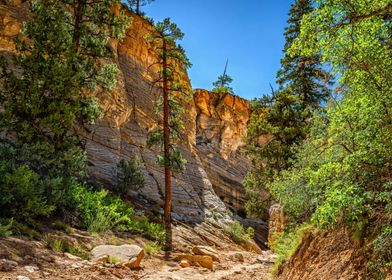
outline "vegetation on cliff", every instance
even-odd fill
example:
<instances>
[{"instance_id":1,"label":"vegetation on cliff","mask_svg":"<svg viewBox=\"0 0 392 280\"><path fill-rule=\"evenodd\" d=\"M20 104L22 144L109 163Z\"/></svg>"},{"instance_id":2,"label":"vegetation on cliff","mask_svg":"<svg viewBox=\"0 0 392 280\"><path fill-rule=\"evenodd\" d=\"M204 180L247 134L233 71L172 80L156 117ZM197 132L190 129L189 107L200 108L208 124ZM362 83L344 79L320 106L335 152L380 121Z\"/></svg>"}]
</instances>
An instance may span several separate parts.
<instances>
[{"instance_id":1,"label":"vegetation on cliff","mask_svg":"<svg viewBox=\"0 0 392 280\"><path fill-rule=\"evenodd\" d=\"M324 229L339 227L347 227L351 233L352 240L360 246L364 246L368 259L367 276L373 279L383 279L391 267L391 260L392 183L391 170L392 138L391 114L392 90L392 57L391 46L392 42L391 21L392 2L387 0L377 1L352 0L348 1L322 0L315 2L315 9L303 15L300 34L287 50L287 54L294 58L300 56L308 57L319 56L322 62L331 66L333 74L337 79L333 95L325 105L325 109L314 113L308 132L297 145L287 145L277 151L289 151L289 165L284 165L272 174L272 180L264 181L272 196L282 204L290 223L295 225L303 221L310 221L317 227ZM275 108L271 106L267 106L264 112L255 111L254 122L263 122ZM280 131L292 128L285 123ZM277 116L287 116L282 113Z\"/></svg>"}]
</instances>

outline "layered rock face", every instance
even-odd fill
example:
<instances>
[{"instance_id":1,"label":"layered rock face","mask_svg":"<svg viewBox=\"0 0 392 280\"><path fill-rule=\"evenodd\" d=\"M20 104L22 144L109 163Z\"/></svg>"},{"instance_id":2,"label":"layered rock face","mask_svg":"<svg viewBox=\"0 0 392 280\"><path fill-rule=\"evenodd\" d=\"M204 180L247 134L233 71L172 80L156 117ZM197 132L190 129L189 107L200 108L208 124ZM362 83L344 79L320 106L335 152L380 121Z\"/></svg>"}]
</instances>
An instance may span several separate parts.
<instances>
[{"instance_id":1,"label":"layered rock face","mask_svg":"<svg viewBox=\"0 0 392 280\"><path fill-rule=\"evenodd\" d=\"M243 206L245 202L244 191L242 181L250 166L248 158L241 152L244 145L243 138L246 132L250 113L250 105L248 101L239 97L226 93L214 93L199 89L194 93L194 100L197 111L196 128L196 145L198 154L202 160L203 166L217 194L233 212L243 212Z\"/></svg>"},{"instance_id":2,"label":"layered rock face","mask_svg":"<svg viewBox=\"0 0 392 280\"><path fill-rule=\"evenodd\" d=\"M85 138L91 182L109 188L116 183L116 166L121 159L127 160L135 156L139 157L144 165L145 188L130 194L135 202L158 212L162 211L164 199L164 177L162 168L156 164L157 151L146 146L147 134L158 126L157 117L154 113L154 102L161 93L154 85L159 69L153 65L157 57L146 39L147 35L152 32L152 24L137 16L129 14L134 19L123 42L110 41L110 46L115 54L113 60L118 66L120 71L117 76L118 82L115 88L110 92L97 92L96 96L105 112L104 116L91 128L91 133L79 132ZM196 90L195 94L189 93L189 98L183 101L186 112L183 119L186 127L180 148L187 161L186 171L172 177L172 209L174 218L186 222L199 223L209 219L214 220L220 224L231 222L230 208L234 213L240 213L244 203L244 190L241 182L249 167L249 160L240 152L243 145L242 138L245 133L250 112L249 103L245 100L230 94L209 92L204 90ZM0 49L2 53L15 51L11 38L18 33L21 27L21 22L27 18L27 3L11 2L0 2L0 13L2 20L0 24ZM186 72L182 70L181 81L190 87L189 79Z\"/></svg>"}]
</instances>

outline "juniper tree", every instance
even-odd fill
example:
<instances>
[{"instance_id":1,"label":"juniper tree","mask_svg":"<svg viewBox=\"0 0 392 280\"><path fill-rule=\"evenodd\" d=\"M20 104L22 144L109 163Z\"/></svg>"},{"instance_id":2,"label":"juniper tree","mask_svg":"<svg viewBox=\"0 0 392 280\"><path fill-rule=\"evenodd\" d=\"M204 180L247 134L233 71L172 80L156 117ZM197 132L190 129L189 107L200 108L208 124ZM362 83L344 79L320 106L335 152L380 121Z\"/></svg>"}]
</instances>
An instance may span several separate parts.
<instances>
[{"instance_id":1,"label":"juniper tree","mask_svg":"<svg viewBox=\"0 0 392 280\"><path fill-rule=\"evenodd\" d=\"M176 42L182 39L184 35L176 24L172 23L168 17L161 22L157 23L149 39L154 50L156 51L158 59L155 63L160 67L159 77L156 83L160 88L162 92L156 103L156 113L160 118L159 123L163 126L149 134L148 146L158 145L163 153L157 157L157 162L164 167L165 177L165 200L164 217L166 232L166 250L171 251L171 176L173 171L179 172L185 168L186 161L182 156L175 144L181 137L184 127L182 120L184 110L181 104L181 98L185 98L190 93L191 89L181 83L181 71L185 70L191 66L183 48Z\"/></svg>"},{"instance_id":2,"label":"juniper tree","mask_svg":"<svg viewBox=\"0 0 392 280\"><path fill-rule=\"evenodd\" d=\"M296 0L292 5L289 13L288 26L285 31L286 42L283 51L285 56L281 61L281 68L277 73L277 83L279 87L277 91L272 90L272 93L252 102L252 114L246 138L248 152L252 159L253 168L246 177L244 182L249 200L246 206L249 214L257 215L263 203L259 200L260 193L266 194L259 188L264 188L267 183L278 173L282 170L289 167L293 158L293 147L303 141L307 136L313 113L326 101L330 93L329 87L330 81L328 73L322 68L319 55L315 54L310 56L298 55L291 56L287 52L300 33L302 17L313 10L311 0ZM261 137L266 140L260 142Z\"/></svg>"},{"instance_id":3,"label":"juniper tree","mask_svg":"<svg viewBox=\"0 0 392 280\"><path fill-rule=\"evenodd\" d=\"M108 47L108 41L110 37L121 39L129 22L128 18L120 11L114 12L113 7L120 2L116 0L97 0L93 2L84 0L32 0L30 4L31 17L25 24L22 34L17 40L18 53L14 58L13 67L3 59L0 68L1 82L3 87L0 93L0 103L4 109L0 111L1 159L5 164L2 173L11 173L20 166L24 166L40 178L44 187L47 198L62 193L72 181L84 177L85 159L83 148L74 130L78 127L82 129L93 122L102 113L97 100L88 93L99 88L104 91L112 88L116 81L117 66L106 61L112 56L112 52ZM54 198L54 202L61 202Z\"/></svg>"},{"instance_id":4,"label":"juniper tree","mask_svg":"<svg viewBox=\"0 0 392 280\"><path fill-rule=\"evenodd\" d=\"M134 10L137 15L141 15L140 7L143 6L147 5L151 3L156 0L128 0L128 6L133 10L134 8Z\"/></svg>"}]
</instances>

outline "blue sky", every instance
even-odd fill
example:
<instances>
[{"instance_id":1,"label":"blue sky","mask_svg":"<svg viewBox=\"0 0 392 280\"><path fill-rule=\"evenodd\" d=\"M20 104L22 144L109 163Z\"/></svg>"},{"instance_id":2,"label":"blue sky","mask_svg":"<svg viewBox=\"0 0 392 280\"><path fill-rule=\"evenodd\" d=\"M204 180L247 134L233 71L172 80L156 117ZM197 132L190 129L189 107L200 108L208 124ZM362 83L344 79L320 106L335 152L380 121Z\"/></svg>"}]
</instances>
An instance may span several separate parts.
<instances>
[{"instance_id":1,"label":"blue sky","mask_svg":"<svg viewBox=\"0 0 392 280\"><path fill-rule=\"evenodd\" d=\"M292 0L244 0L240 1L228 0L156 0L148 6L142 7L143 11L157 22L169 16L181 29L185 34L182 44L193 65L189 72L193 88L211 89L216 78L223 73L225 62L229 58L228 73L233 79L232 87L237 95L249 99L260 96L264 93L270 93L269 83L274 84L276 73L279 68L279 62L283 55L282 51L284 43L283 31L286 24L287 16Z\"/></svg>"}]
</instances>

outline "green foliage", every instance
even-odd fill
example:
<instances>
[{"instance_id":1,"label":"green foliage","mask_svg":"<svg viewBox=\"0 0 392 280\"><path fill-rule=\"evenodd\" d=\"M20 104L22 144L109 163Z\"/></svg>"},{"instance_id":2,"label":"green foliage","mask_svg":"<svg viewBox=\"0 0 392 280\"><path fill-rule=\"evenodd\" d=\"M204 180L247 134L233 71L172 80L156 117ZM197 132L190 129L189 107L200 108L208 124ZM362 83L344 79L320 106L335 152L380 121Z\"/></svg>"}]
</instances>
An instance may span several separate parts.
<instances>
[{"instance_id":1,"label":"green foliage","mask_svg":"<svg viewBox=\"0 0 392 280\"><path fill-rule=\"evenodd\" d=\"M297 0L291 7L289 14L288 26L285 33L286 43L284 49L285 55L281 62L281 68L277 74L278 91L272 90L272 94L266 95L259 99L252 100L251 105L252 112L249 123L247 134L245 139L247 143L247 151L252 160L253 168L248 174L244 182L248 200L246 207L249 215L257 217L261 211L256 211L260 205L265 204L262 200L266 196L263 190L276 174L292 165L295 155L292 148L301 143L308 135L314 111L320 108L329 95L330 77L320 65L320 57L317 53L311 55L305 54L289 55L287 51L299 35L302 17L313 10L310 0Z\"/></svg>"},{"instance_id":2,"label":"green foliage","mask_svg":"<svg viewBox=\"0 0 392 280\"><path fill-rule=\"evenodd\" d=\"M162 117L164 114L164 95L168 94L168 126L169 130L167 154L158 155L157 162L162 166L171 168L175 171L179 172L184 170L186 162L177 148L176 143L181 140L184 128L183 117L184 111L182 102L190 96L191 89L181 81L181 71L185 70L191 66L183 48L176 42L182 39L184 35L176 24L172 23L168 17L161 22L158 22L155 26L155 33L150 35L148 39L151 43L152 47L158 55L156 63L160 66L159 77L157 81L163 93L156 102L155 109L160 125L165 125ZM148 147L157 146L162 152L164 149L164 143L165 139L164 130L160 127L150 133L148 139Z\"/></svg>"},{"instance_id":3,"label":"green foliage","mask_svg":"<svg viewBox=\"0 0 392 280\"><path fill-rule=\"evenodd\" d=\"M248 227L246 231L245 230L243 226L237 221L233 221L233 222L229 224L226 228L226 232L230 235L235 242L239 244L243 244L246 240L249 240L254 238L254 230L252 227Z\"/></svg>"},{"instance_id":4,"label":"green foliage","mask_svg":"<svg viewBox=\"0 0 392 280\"><path fill-rule=\"evenodd\" d=\"M122 196L125 196L129 190L138 190L144 187L144 176L142 171L142 167L143 167L142 163L138 157L132 157L129 161L121 160L117 166L117 184L115 187L114 192Z\"/></svg>"},{"instance_id":5,"label":"green foliage","mask_svg":"<svg viewBox=\"0 0 392 280\"><path fill-rule=\"evenodd\" d=\"M381 230L381 234L376 237L372 243L372 260L368 263L368 268L373 275L374 279L384 279L386 276L388 271L392 270L392 226L388 225Z\"/></svg>"},{"instance_id":6,"label":"green foliage","mask_svg":"<svg viewBox=\"0 0 392 280\"><path fill-rule=\"evenodd\" d=\"M75 184L71 189L70 188L65 196L67 200L66 203L68 207L76 211L83 227L87 229L91 232L100 233L107 231L107 230L129 224L133 215L133 209L120 199L116 197L110 196L106 190L96 191L90 190L82 185Z\"/></svg>"},{"instance_id":7,"label":"green foliage","mask_svg":"<svg viewBox=\"0 0 392 280\"><path fill-rule=\"evenodd\" d=\"M64 241L61 239L54 236L51 236L47 234L42 237L42 241L45 245L46 247L51 249L54 250L62 252L66 252L79 257L86 260L89 259L89 253L88 253L77 246L73 245L68 242Z\"/></svg>"},{"instance_id":8,"label":"green foliage","mask_svg":"<svg viewBox=\"0 0 392 280\"><path fill-rule=\"evenodd\" d=\"M277 274L280 266L288 259L294 254L298 247L301 243L305 235L312 231L312 227L307 224L303 224L295 228L284 232L279 232L275 233L272 237L272 242L268 244L270 248L277 256L277 258L275 262L272 270L272 274Z\"/></svg>"},{"instance_id":9,"label":"green foliage","mask_svg":"<svg viewBox=\"0 0 392 280\"><path fill-rule=\"evenodd\" d=\"M18 54L14 58L14 62L11 66L2 59L0 63L0 76L2 87L0 94L0 101L3 109L0 113L0 173L4 179L0 184L3 195L0 204L2 217L14 217L19 221L32 223L35 218L50 215L56 206L63 207L62 195L77 182L85 179L85 154L74 131L75 126L82 128L92 123L101 113L97 100L86 93L99 87L104 90L112 88L116 82L116 65L104 62L113 55L107 45L110 36L121 40L129 21L121 11L117 16L110 10L117 1L111 0L100 0L93 3L82 1L35 0L30 3L31 18L24 23L23 34L16 42Z\"/></svg>"},{"instance_id":10,"label":"green foliage","mask_svg":"<svg viewBox=\"0 0 392 280\"><path fill-rule=\"evenodd\" d=\"M2 179L0 182L0 194L1 192L0 202L1 216L7 218L12 218L14 217L19 221L30 223L37 217L47 216L53 212L54 206L47 203L46 198L44 194L45 190L45 184L40 180L40 176L26 165L17 165L11 161L0 160L0 176Z\"/></svg>"},{"instance_id":11,"label":"green foliage","mask_svg":"<svg viewBox=\"0 0 392 280\"><path fill-rule=\"evenodd\" d=\"M12 231L13 220L11 219L7 220L5 219L1 219L0 222L0 237L6 237L11 236L13 232Z\"/></svg>"},{"instance_id":12,"label":"green foliage","mask_svg":"<svg viewBox=\"0 0 392 280\"><path fill-rule=\"evenodd\" d=\"M145 252L149 255L154 255L160 252L161 250L161 246L154 242L149 241L145 244L144 248Z\"/></svg>"},{"instance_id":13,"label":"green foliage","mask_svg":"<svg viewBox=\"0 0 392 280\"><path fill-rule=\"evenodd\" d=\"M140 7L147 5L155 1L156 0L127 0L127 5L133 12L134 10L136 14L140 15L144 15L144 13L140 11Z\"/></svg>"},{"instance_id":14,"label":"green foliage","mask_svg":"<svg viewBox=\"0 0 392 280\"><path fill-rule=\"evenodd\" d=\"M213 87L212 92L223 93L232 93L234 92L230 85L231 84L233 80L230 76L225 73L225 74L219 76L215 82L213 83L214 89Z\"/></svg>"},{"instance_id":15,"label":"green foliage","mask_svg":"<svg viewBox=\"0 0 392 280\"><path fill-rule=\"evenodd\" d=\"M274 175L274 180L269 182L267 186L275 198L280 201L292 222L308 220L318 227L328 229L338 226L347 226L352 230L351 238L361 242L366 240L372 245L365 248L369 256L367 272L370 279L383 279L391 264L391 231L392 213L391 209L392 183L391 171L392 153L392 88L392 60L390 16L391 2L387 0L375 1L349 1L321 0L316 2L315 10L303 17L300 35L290 48L289 53L294 56L320 54L324 62L330 64L334 73L339 78L334 97L328 102L325 111L314 116L313 124L307 140L291 150L296 159L289 168Z\"/></svg>"},{"instance_id":16,"label":"green foliage","mask_svg":"<svg viewBox=\"0 0 392 280\"><path fill-rule=\"evenodd\" d=\"M162 245L164 243L165 239L165 231L163 225L155 223L149 222L148 219L144 218L139 218L135 217L135 219L131 220L128 224L123 226L123 228L120 227L120 229L143 235L144 237L155 241Z\"/></svg>"},{"instance_id":17,"label":"green foliage","mask_svg":"<svg viewBox=\"0 0 392 280\"><path fill-rule=\"evenodd\" d=\"M300 39L292 47L291 52L310 54L322 50L323 59L330 63L339 78L339 85L336 91L339 95L328 104L327 111L318 117L308 141L299 149L297 166L287 172L283 172L276 182L272 183L270 188L285 206L299 211L295 216L302 215L307 211L313 213L312 221L320 227L325 228L335 225L343 214L343 220L350 224L368 217L369 222L390 223L391 217L388 207L391 190L389 170L390 169L392 141L391 136L391 87L392 75L383 69L392 69L392 54L388 43L391 39L390 29L384 16L388 1L380 1L373 5L362 2L352 1L355 6L355 14L351 5L335 1L326 1L326 5L321 3L314 12L304 18ZM304 193L308 194L306 201L310 205L305 209L300 209L298 201ZM353 18L352 22L341 24L345 16ZM347 35L353 32L353 36L347 45ZM370 12L368 17L359 17ZM288 211L289 215L296 211ZM290 187L292 191L289 196Z\"/></svg>"},{"instance_id":18,"label":"green foliage","mask_svg":"<svg viewBox=\"0 0 392 280\"><path fill-rule=\"evenodd\" d=\"M64 232L68 234L72 234L74 231L70 226L59 220L56 220L54 224L54 225L56 229Z\"/></svg>"},{"instance_id":19,"label":"green foliage","mask_svg":"<svg viewBox=\"0 0 392 280\"><path fill-rule=\"evenodd\" d=\"M111 256L107 256L106 260L105 258L105 263L114 264L120 263L123 262L119 259L115 257Z\"/></svg>"}]
</instances>

